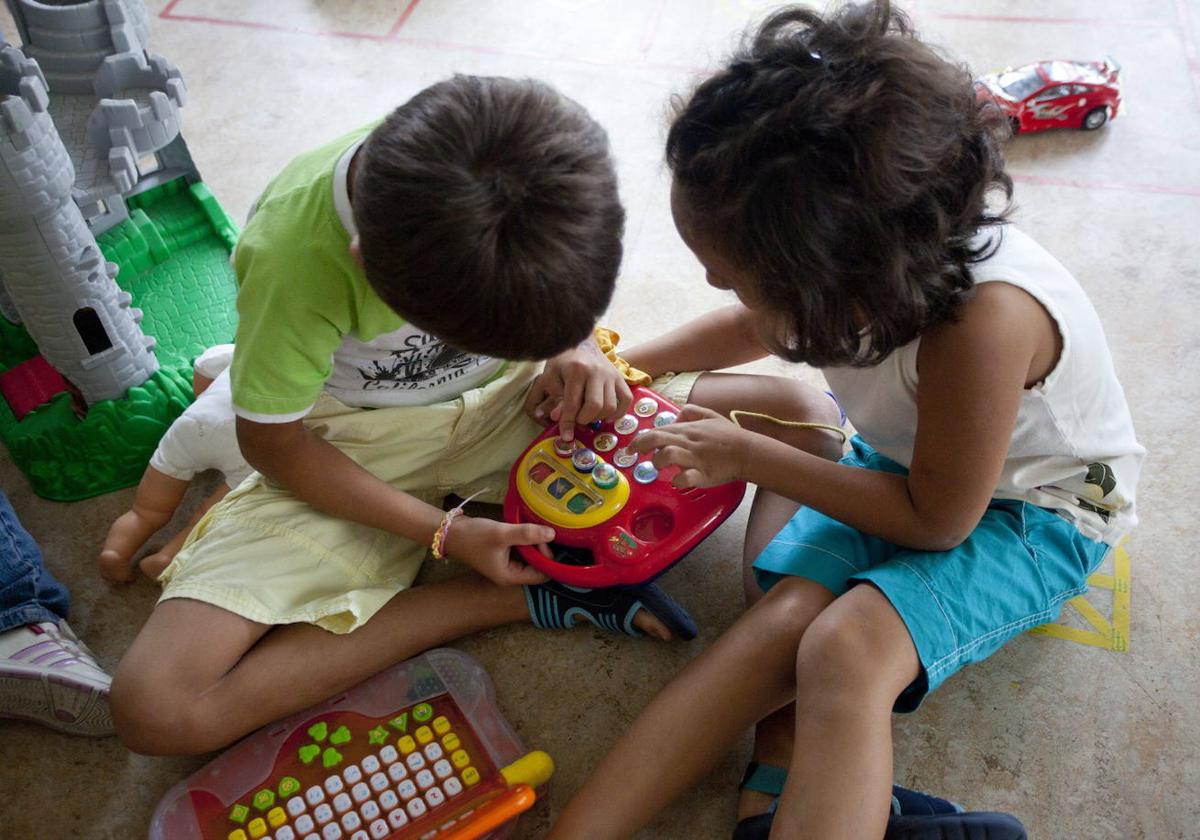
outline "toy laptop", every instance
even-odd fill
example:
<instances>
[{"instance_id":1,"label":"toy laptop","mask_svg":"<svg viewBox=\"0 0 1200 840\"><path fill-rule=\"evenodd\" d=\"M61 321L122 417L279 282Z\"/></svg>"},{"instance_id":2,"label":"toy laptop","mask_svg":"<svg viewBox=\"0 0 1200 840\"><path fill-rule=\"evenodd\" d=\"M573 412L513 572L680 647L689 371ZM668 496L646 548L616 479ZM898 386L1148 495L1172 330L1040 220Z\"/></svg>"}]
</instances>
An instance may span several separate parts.
<instances>
[{"instance_id":1,"label":"toy laptop","mask_svg":"<svg viewBox=\"0 0 1200 840\"><path fill-rule=\"evenodd\" d=\"M576 440L568 444L558 439L557 426L551 426L528 447L511 471L504 509L506 522L547 524L556 529L553 559L531 546L518 547L523 560L554 579L570 585L591 588L638 585L662 574L717 528L739 506L746 488L742 481L706 488L677 489L670 483L679 470L674 465L659 472L651 461L653 453L638 454L628 447L639 433L675 422L679 408L648 388L633 386L632 411L616 420L576 427Z\"/></svg>"},{"instance_id":2,"label":"toy laptop","mask_svg":"<svg viewBox=\"0 0 1200 840\"><path fill-rule=\"evenodd\" d=\"M378 840L504 838L511 832L511 820L535 802L534 788L544 784L554 770L550 757L540 751L526 754L512 729L498 711L490 678L475 660L451 649L436 649L395 666L325 702L258 731L167 792L154 813L149 840Z\"/></svg>"}]
</instances>

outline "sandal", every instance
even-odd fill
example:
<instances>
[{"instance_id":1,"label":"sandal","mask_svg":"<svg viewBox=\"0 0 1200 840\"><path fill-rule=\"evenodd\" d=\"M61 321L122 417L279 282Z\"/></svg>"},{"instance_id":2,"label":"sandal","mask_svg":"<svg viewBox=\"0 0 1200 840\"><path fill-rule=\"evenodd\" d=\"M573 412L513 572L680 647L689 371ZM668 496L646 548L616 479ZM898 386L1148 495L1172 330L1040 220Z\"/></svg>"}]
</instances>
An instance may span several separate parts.
<instances>
[{"instance_id":1,"label":"sandal","mask_svg":"<svg viewBox=\"0 0 1200 840\"><path fill-rule=\"evenodd\" d=\"M952 801L893 785L891 814L883 840L1027 840L1024 828L1016 818L1006 814L986 812L968 812ZM786 780L787 771L783 768L750 761L738 787L776 797L780 795ZM732 840L766 840L769 836L778 802L776 798L766 813L746 818L737 823Z\"/></svg>"},{"instance_id":2,"label":"sandal","mask_svg":"<svg viewBox=\"0 0 1200 840\"><path fill-rule=\"evenodd\" d=\"M633 619L637 612L644 609L661 621L674 636L687 640L695 638L698 632L695 623L685 610L656 584L643 584L639 586L590 589L574 587L552 580L541 584L524 586L527 605L534 625L543 629L568 629L582 619L602 629L638 637L647 635L633 625Z\"/></svg>"}]
</instances>

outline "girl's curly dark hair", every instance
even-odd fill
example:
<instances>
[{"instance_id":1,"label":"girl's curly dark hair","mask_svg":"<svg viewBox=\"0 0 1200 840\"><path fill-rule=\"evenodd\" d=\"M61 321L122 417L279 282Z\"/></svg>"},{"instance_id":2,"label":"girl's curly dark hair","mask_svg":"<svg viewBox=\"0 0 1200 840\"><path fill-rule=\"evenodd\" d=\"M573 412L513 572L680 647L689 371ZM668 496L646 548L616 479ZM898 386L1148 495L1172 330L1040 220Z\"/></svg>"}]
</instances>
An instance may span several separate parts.
<instances>
[{"instance_id":1,"label":"girl's curly dark hair","mask_svg":"<svg viewBox=\"0 0 1200 840\"><path fill-rule=\"evenodd\" d=\"M781 357L818 366L872 366L934 324L950 319L974 288L970 267L995 251L992 243L972 239L979 229L1005 221L1013 191L998 145L1008 126L996 105L978 102L968 68L949 62L916 38L907 17L883 1L843 7L826 17L807 8L789 7L776 12L747 37L726 68L702 83L686 101L678 101L667 141L667 160L688 216L701 238L753 279L755 298L780 315L778 334L765 337ZM985 202L992 188L1005 194L1004 208L990 213Z\"/></svg>"}]
</instances>

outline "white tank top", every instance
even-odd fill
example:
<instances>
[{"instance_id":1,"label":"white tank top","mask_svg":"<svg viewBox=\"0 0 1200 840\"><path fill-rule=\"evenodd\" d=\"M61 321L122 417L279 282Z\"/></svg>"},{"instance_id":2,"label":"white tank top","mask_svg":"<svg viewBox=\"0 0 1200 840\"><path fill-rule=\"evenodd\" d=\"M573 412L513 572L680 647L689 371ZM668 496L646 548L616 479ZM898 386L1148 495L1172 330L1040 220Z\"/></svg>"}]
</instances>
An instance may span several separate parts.
<instances>
[{"instance_id":1,"label":"white tank top","mask_svg":"<svg viewBox=\"0 0 1200 840\"><path fill-rule=\"evenodd\" d=\"M1055 321L1062 339L1062 351L1056 366L1040 385L1024 390L1003 469L992 498L1024 500L1053 510L1073 522L1086 537L1113 545L1136 524L1135 491L1145 450L1136 439L1123 389L1118 381L1100 321L1083 290L1065 267L1024 233L1010 226L979 234L983 237L1003 237L995 255L971 268L976 283L1005 282L1020 287L1039 301ZM911 466L917 423L916 403L919 337L870 368L835 367L822 370L831 388L859 434L876 450L907 468Z\"/></svg>"}]
</instances>

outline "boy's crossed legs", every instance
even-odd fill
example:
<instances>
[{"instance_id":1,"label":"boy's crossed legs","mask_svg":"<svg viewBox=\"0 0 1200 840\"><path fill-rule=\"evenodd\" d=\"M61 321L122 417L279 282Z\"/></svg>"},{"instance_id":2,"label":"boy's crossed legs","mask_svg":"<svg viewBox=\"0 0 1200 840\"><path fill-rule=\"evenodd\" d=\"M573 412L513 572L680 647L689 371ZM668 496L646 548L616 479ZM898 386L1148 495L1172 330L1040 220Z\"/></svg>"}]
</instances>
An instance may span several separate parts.
<instances>
[{"instance_id":1,"label":"boy's crossed legs","mask_svg":"<svg viewBox=\"0 0 1200 840\"><path fill-rule=\"evenodd\" d=\"M530 618L522 587L501 587L473 574L448 581L400 591L356 631L339 635L302 622L277 626L248 619L221 607L183 596L160 602L117 671L113 701L119 734L133 750L151 753L201 752L216 749L264 724L319 701L421 651L478 631ZM747 407L790 419L836 421L836 410L828 397L805 386L764 388L760 377L714 374L701 376L692 391L692 400L722 412ZM762 432L787 434L819 450L839 448L830 433L765 427ZM671 632L644 608L635 615L633 624L643 631L666 640ZM751 400L754 393L773 395L768 406Z\"/></svg>"}]
</instances>

